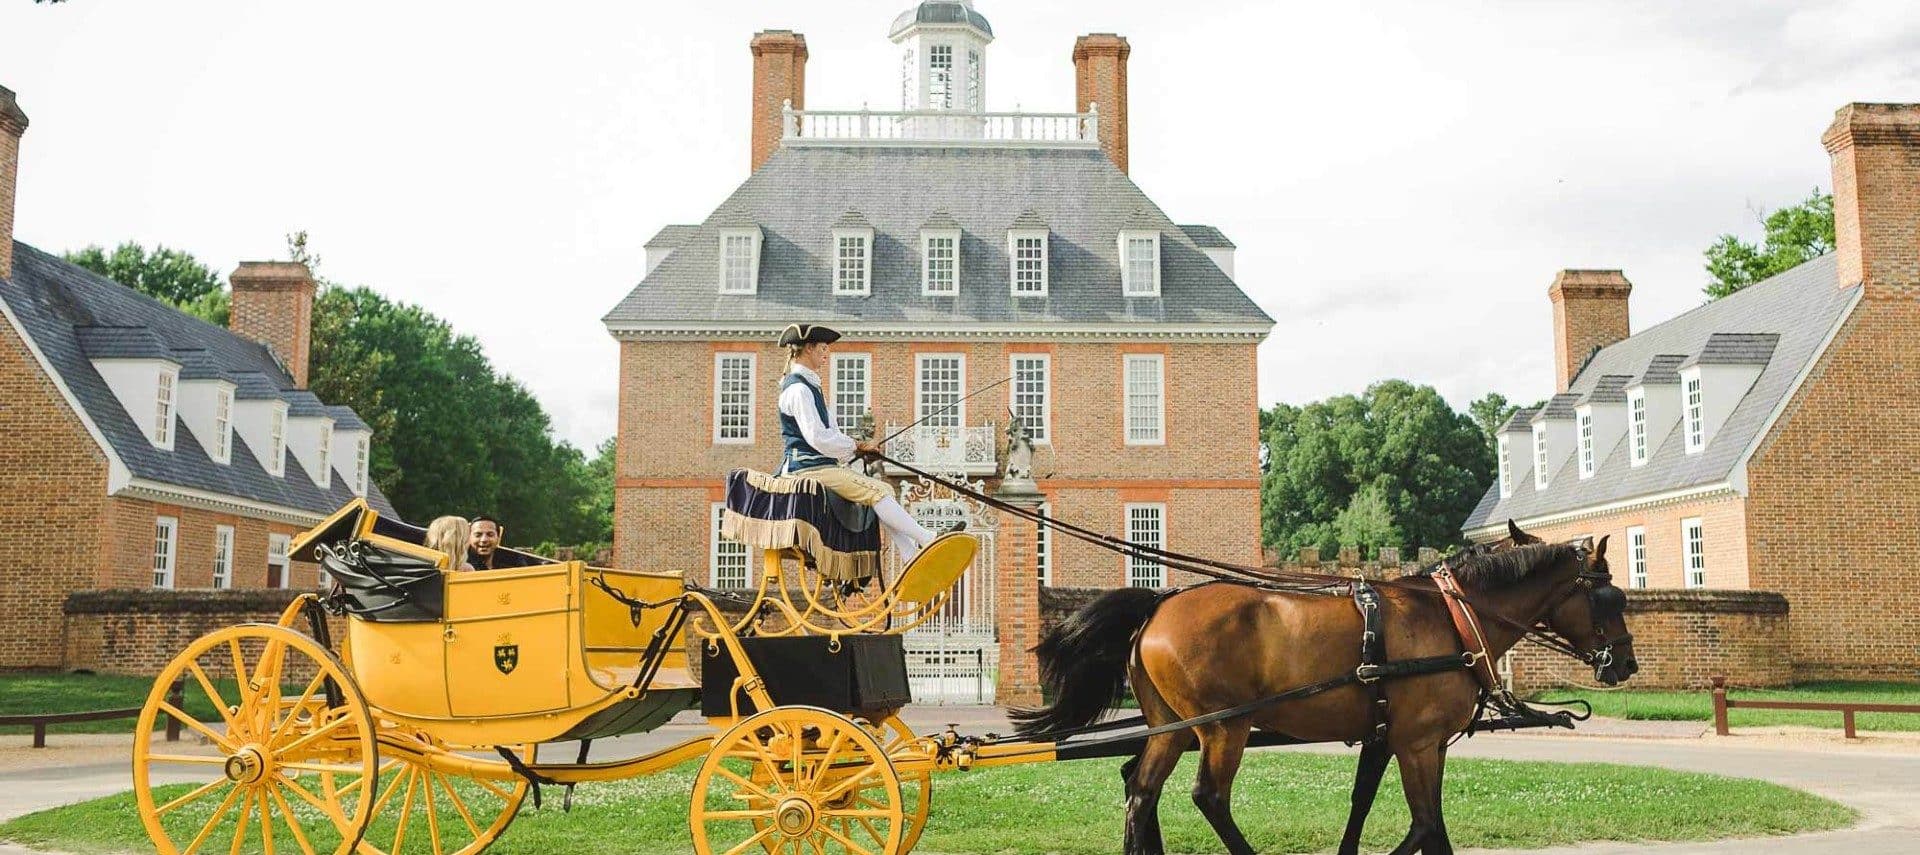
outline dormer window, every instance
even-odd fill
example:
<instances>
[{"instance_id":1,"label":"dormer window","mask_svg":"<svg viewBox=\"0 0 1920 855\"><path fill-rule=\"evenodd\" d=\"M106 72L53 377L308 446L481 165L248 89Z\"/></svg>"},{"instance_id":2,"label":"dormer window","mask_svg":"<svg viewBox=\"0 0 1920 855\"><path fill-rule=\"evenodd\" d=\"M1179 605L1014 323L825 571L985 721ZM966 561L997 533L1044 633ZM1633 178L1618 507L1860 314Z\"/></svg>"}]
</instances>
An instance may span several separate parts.
<instances>
[{"instance_id":1,"label":"dormer window","mask_svg":"<svg viewBox=\"0 0 1920 855\"><path fill-rule=\"evenodd\" d=\"M1636 388L1628 392L1629 427L1630 437L1630 466L1637 467L1647 463L1649 452L1645 388Z\"/></svg>"},{"instance_id":2,"label":"dormer window","mask_svg":"<svg viewBox=\"0 0 1920 855\"><path fill-rule=\"evenodd\" d=\"M719 292L723 294L754 294L757 290L758 271L762 234L759 228L722 228L720 235L720 275Z\"/></svg>"},{"instance_id":3,"label":"dormer window","mask_svg":"<svg viewBox=\"0 0 1920 855\"><path fill-rule=\"evenodd\" d=\"M864 234L846 234L836 233L836 268L834 294L839 295L867 295L870 291L869 279L870 271L870 238Z\"/></svg>"},{"instance_id":4,"label":"dormer window","mask_svg":"<svg viewBox=\"0 0 1920 855\"><path fill-rule=\"evenodd\" d=\"M1548 458L1547 425L1543 422L1532 424L1532 432L1535 462L1535 482L1536 490L1545 490L1548 486Z\"/></svg>"},{"instance_id":5,"label":"dormer window","mask_svg":"<svg viewBox=\"0 0 1920 855\"><path fill-rule=\"evenodd\" d=\"M1497 437L1497 449L1498 473L1500 488L1500 495L1502 499L1510 497L1512 493L1511 476L1510 444L1507 435L1503 433Z\"/></svg>"},{"instance_id":6,"label":"dormer window","mask_svg":"<svg viewBox=\"0 0 1920 855\"><path fill-rule=\"evenodd\" d=\"M1703 450L1705 442L1702 383L1702 379L1697 371L1684 378L1684 387L1685 452L1689 454L1697 453Z\"/></svg>"},{"instance_id":7,"label":"dormer window","mask_svg":"<svg viewBox=\"0 0 1920 855\"><path fill-rule=\"evenodd\" d=\"M232 409L233 399L232 392L224 387L215 391L213 406L213 416L212 457L216 462L229 463L231 458L232 434Z\"/></svg>"},{"instance_id":8,"label":"dormer window","mask_svg":"<svg viewBox=\"0 0 1920 855\"><path fill-rule=\"evenodd\" d=\"M163 369L157 375L156 398L156 412L152 438L154 445L161 448L171 450L173 446L173 424L175 417L175 390L176 376L175 372Z\"/></svg>"},{"instance_id":9,"label":"dormer window","mask_svg":"<svg viewBox=\"0 0 1920 855\"><path fill-rule=\"evenodd\" d=\"M1159 233L1155 231L1142 231L1129 230L1120 232L1119 245L1122 268L1123 295L1129 297L1156 297L1160 295Z\"/></svg>"},{"instance_id":10,"label":"dormer window","mask_svg":"<svg viewBox=\"0 0 1920 855\"><path fill-rule=\"evenodd\" d=\"M1579 451L1579 478L1586 479L1594 476L1596 468L1593 431L1593 413L1591 407L1581 407L1577 416Z\"/></svg>"},{"instance_id":11,"label":"dormer window","mask_svg":"<svg viewBox=\"0 0 1920 855\"><path fill-rule=\"evenodd\" d=\"M1009 256L1011 260L1012 292L1015 296L1046 296L1048 291L1048 232L1043 229L1016 229L1009 231Z\"/></svg>"},{"instance_id":12,"label":"dormer window","mask_svg":"<svg viewBox=\"0 0 1920 855\"><path fill-rule=\"evenodd\" d=\"M922 231L923 282L923 295L950 296L958 293L959 256L960 232L956 229L930 229Z\"/></svg>"},{"instance_id":13,"label":"dormer window","mask_svg":"<svg viewBox=\"0 0 1920 855\"><path fill-rule=\"evenodd\" d=\"M323 489L330 488L332 471L331 452L333 433L333 425L328 422L322 422L319 426L318 461L316 481Z\"/></svg>"},{"instance_id":14,"label":"dormer window","mask_svg":"<svg viewBox=\"0 0 1920 855\"><path fill-rule=\"evenodd\" d=\"M268 446L266 450L266 459L263 463L268 473L277 476L284 476L286 413L283 407L275 407L270 410L268 418Z\"/></svg>"}]
</instances>

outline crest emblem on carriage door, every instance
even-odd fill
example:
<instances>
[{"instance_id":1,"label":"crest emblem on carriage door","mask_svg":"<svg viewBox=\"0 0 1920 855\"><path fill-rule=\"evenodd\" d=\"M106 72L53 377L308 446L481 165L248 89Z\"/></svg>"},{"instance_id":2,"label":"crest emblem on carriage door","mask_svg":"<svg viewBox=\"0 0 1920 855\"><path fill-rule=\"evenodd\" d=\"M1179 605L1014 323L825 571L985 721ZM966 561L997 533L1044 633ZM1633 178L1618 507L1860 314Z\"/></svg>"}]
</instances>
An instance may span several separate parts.
<instances>
[{"instance_id":1,"label":"crest emblem on carriage door","mask_svg":"<svg viewBox=\"0 0 1920 855\"><path fill-rule=\"evenodd\" d=\"M504 675L514 671L518 663L518 644L499 644L494 647L494 662L497 669Z\"/></svg>"}]
</instances>

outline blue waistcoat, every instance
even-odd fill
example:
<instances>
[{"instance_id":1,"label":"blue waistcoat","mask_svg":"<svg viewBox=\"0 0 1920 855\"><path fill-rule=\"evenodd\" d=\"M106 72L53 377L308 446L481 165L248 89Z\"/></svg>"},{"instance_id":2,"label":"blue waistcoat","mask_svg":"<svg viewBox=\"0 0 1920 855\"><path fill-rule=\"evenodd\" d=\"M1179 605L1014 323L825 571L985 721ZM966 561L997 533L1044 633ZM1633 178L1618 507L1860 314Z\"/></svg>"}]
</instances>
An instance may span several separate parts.
<instances>
[{"instance_id":1,"label":"blue waistcoat","mask_svg":"<svg viewBox=\"0 0 1920 855\"><path fill-rule=\"evenodd\" d=\"M779 418L784 447L782 466L775 470L790 474L808 469L837 465L838 461L814 448L806 441L797 419L781 410ZM785 376L780 388L783 395L786 389L795 384L802 384L809 390L811 399L823 425L832 426L833 422L821 390L798 372Z\"/></svg>"}]
</instances>

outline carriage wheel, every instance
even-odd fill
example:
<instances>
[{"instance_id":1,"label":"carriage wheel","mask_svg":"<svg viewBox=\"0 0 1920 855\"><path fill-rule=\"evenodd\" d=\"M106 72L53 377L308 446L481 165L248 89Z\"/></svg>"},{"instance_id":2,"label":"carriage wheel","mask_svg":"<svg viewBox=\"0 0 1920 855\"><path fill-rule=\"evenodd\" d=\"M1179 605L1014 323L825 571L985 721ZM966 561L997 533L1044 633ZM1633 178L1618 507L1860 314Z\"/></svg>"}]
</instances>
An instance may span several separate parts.
<instances>
[{"instance_id":1,"label":"carriage wheel","mask_svg":"<svg viewBox=\"0 0 1920 855\"><path fill-rule=\"evenodd\" d=\"M149 836L161 855L189 855L216 847L235 853L290 851L345 854L356 846L372 811L373 793L356 785L376 773L377 749L366 704L338 659L306 635L275 625L247 624L214 631L195 640L165 667L154 684L136 725L132 769L137 808ZM182 722L184 738L175 744L156 740L154 730L169 717ZM176 679L185 684L184 701L177 707L166 697Z\"/></svg>"},{"instance_id":2,"label":"carriage wheel","mask_svg":"<svg viewBox=\"0 0 1920 855\"><path fill-rule=\"evenodd\" d=\"M380 766L374 814L357 851L362 855L476 855L497 840L513 821L530 789L525 779L503 781L469 776L449 764L435 763L436 756L449 756L449 748L423 731L390 724L381 733L387 746ZM527 745L513 749L523 762L533 763L535 746ZM493 751L472 756L492 756L492 762L506 768Z\"/></svg>"},{"instance_id":3,"label":"carriage wheel","mask_svg":"<svg viewBox=\"0 0 1920 855\"><path fill-rule=\"evenodd\" d=\"M903 801L902 805L906 826L900 852L910 852L918 842L929 818L932 794L932 777L929 771L897 771L901 782ZM896 715L887 718L874 730L886 753L896 761L905 757L918 757L922 754L917 748L918 739L904 722Z\"/></svg>"},{"instance_id":4,"label":"carriage wheel","mask_svg":"<svg viewBox=\"0 0 1920 855\"><path fill-rule=\"evenodd\" d=\"M756 847L780 855L902 855L907 818L900 781L882 745L864 727L824 709L789 706L757 713L724 732L717 740L696 777L690 813L695 851L701 855L738 855Z\"/></svg>"}]
</instances>

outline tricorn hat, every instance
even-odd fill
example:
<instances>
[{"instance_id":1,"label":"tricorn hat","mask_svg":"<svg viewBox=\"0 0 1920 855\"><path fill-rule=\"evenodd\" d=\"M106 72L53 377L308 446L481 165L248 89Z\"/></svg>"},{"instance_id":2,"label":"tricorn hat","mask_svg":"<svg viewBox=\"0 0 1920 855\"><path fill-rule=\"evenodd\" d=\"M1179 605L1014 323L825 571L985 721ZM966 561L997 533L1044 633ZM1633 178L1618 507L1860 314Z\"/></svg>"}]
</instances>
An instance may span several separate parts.
<instances>
[{"instance_id":1,"label":"tricorn hat","mask_svg":"<svg viewBox=\"0 0 1920 855\"><path fill-rule=\"evenodd\" d=\"M779 336L778 344L782 346L802 345L812 343L833 343L842 337L840 333L822 325L796 323L786 327Z\"/></svg>"}]
</instances>

